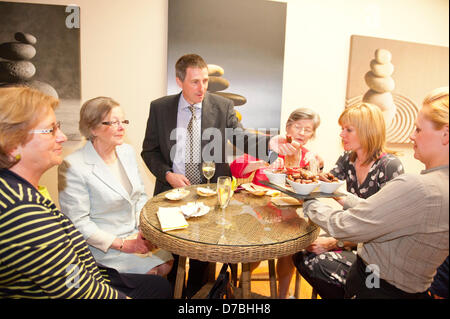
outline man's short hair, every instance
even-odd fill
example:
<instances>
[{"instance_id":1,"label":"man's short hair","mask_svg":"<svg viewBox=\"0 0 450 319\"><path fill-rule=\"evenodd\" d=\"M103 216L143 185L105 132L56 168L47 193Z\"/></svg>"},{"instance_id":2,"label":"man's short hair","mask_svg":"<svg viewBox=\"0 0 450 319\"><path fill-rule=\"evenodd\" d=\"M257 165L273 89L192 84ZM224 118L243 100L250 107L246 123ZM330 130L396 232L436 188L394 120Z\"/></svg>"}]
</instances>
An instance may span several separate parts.
<instances>
[{"instance_id":1,"label":"man's short hair","mask_svg":"<svg viewBox=\"0 0 450 319\"><path fill-rule=\"evenodd\" d=\"M207 64L206 63L201 56L200 56L196 54L186 54L179 58L175 65L176 73L176 77L180 79L183 83L186 75L186 71L188 67L195 68L201 68L199 69L207 68Z\"/></svg>"}]
</instances>

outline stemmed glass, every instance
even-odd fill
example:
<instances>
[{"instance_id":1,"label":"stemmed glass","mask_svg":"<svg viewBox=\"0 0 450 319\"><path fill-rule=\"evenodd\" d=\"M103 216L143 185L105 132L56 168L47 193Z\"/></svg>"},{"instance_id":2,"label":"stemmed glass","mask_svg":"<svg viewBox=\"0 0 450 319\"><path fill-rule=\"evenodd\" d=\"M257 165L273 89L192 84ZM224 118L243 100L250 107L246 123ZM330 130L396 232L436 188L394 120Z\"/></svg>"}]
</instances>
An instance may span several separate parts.
<instances>
[{"instance_id":1,"label":"stemmed glass","mask_svg":"<svg viewBox=\"0 0 450 319\"><path fill-rule=\"evenodd\" d=\"M310 151L305 156L305 161L308 162L309 162L309 169L312 174L317 175L320 173L319 163L314 153Z\"/></svg>"},{"instance_id":2,"label":"stemmed glass","mask_svg":"<svg viewBox=\"0 0 450 319\"><path fill-rule=\"evenodd\" d=\"M202 163L202 171L204 176L207 180L207 184L209 188L210 183L210 179L214 176L215 172L215 163L212 161L206 161Z\"/></svg>"},{"instance_id":3,"label":"stemmed glass","mask_svg":"<svg viewBox=\"0 0 450 319\"><path fill-rule=\"evenodd\" d=\"M231 198L231 194L232 182L231 178L227 176L220 176L217 181L217 188L218 202L220 209L221 207L222 214L221 218L217 221L217 224L222 225L230 225L231 223L225 219L225 210Z\"/></svg>"}]
</instances>

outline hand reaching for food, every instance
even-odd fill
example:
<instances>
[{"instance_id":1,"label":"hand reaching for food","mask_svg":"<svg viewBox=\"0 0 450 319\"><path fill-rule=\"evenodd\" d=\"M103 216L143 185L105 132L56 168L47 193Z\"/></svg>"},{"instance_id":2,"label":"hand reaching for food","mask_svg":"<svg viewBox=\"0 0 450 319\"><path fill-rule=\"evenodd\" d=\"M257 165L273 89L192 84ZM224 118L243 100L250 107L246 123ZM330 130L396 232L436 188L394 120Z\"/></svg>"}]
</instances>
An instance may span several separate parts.
<instances>
[{"instance_id":1,"label":"hand reaching for food","mask_svg":"<svg viewBox=\"0 0 450 319\"><path fill-rule=\"evenodd\" d=\"M268 163L262 160L259 160L255 161L249 161L247 165L243 171L243 175L246 175L252 172L264 167L268 167L269 165Z\"/></svg>"},{"instance_id":2,"label":"hand reaching for food","mask_svg":"<svg viewBox=\"0 0 450 319\"><path fill-rule=\"evenodd\" d=\"M287 138L281 135L277 135L273 137L272 137L269 142L269 149L274 151L281 155L290 155L294 154L301 145L297 142L291 138L289 139L289 137ZM288 139L290 140L290 142L289 143Z\"/></svg>"},{"instance_id":3,"label":"hand reaching for food","mask_svg":"<svg viewBox=\"0 0 450 319\"><path fill-rule=\"evenodd\" d=\"M338 178L333 175L334 174L328 173L319 173L318 176L320 181L329 182L338 182Z\"/></svg>"}]
</instances>

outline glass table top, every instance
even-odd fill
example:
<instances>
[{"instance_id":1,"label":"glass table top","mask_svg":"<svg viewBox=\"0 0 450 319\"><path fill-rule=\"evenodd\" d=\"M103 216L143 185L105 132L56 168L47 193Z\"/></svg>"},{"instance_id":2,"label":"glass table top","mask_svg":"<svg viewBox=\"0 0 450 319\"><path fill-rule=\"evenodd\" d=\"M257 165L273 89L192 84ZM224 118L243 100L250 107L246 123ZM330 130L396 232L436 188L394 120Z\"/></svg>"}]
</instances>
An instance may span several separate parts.
<instances>
[{"instance_id":1,"label":"glass table top","mask_svg":"<svg viewBox=\"0 0 450 319\"><path fill-rule=\"evenodd\" d=\"M221 225L216 222L222 217L222 211L217 204L217 196L204 197L197 194L197 187L206 187L206 185L194 185L184 188L190 192L184 199L173 201L166 198L164 193L159 194L148 201L141 213L141 224L143 223L157 233L163 233L157 215L158 207L175 207L185 205L190 202L202 202L211 209L207 214L199 217L186 218L189 225L183 229L167 231L164 235L188 241L210 245L239 246L250 246L273 245L297 240L303 237L317 237L318 227L307 219L303 218L301 205L280 207L271 202L271 196L255 196L244 190L234 193L228 205L224 210L226 220L230 221L230 225ZM211 189L215 189L216 184L210 184Z\"/></svg>"}]
</instances>

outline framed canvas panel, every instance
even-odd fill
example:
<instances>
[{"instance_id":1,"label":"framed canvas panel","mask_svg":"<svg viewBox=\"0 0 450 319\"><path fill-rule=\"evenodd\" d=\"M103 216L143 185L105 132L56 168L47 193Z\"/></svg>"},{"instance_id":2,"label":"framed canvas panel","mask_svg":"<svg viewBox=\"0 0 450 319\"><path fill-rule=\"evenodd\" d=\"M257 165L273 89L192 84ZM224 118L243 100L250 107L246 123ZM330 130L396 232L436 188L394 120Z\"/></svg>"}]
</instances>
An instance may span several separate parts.
<instances>
[{"instance_id":1,"label":"framed canvas panel","mask_svg":"<svg viewBox=\"0 0 450 319\"><path fill-rule=\"evenodd\" d=\"M411 142L409 138L414 128L414 122L424 97L432 90L439 87L448 86L449 80L449 48L445 47L409 42L356 35L352 35L351 43L346 98L346 106L360 102L370 89L366 80L367 72L373 72L371 64L381 66L380 62L392 64L391 74L388 84L395 107L390 120L387 124L387 141L392 144L403 144ZM378 57L380 61L374 61L377 49L378 53L387 50L390 54L390 62L387 62L388 55ZM375 81L379 79L377 74Z\"/></svg>"},{"instance_id":2,"label":"framed canvas panel","mask_svg":"<svg viewBox=\"0 0 450 319\"><path fill-rule=\"evenodd\" d=\"M81 138L78 128L79 113L81 101L80 41L80 9L76 6L70 6L5 2L1 1L0 9L0 85L8 85L19 83L34 87L48 94L57 96L60 102L56 112L57 119L61 121L61 128L70 140L80 140ZM21 71L11 73L13 69Z\"/></svg>"}]
</instances>

